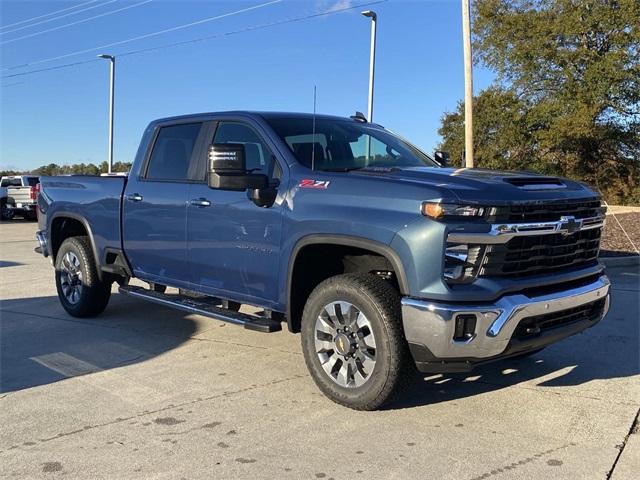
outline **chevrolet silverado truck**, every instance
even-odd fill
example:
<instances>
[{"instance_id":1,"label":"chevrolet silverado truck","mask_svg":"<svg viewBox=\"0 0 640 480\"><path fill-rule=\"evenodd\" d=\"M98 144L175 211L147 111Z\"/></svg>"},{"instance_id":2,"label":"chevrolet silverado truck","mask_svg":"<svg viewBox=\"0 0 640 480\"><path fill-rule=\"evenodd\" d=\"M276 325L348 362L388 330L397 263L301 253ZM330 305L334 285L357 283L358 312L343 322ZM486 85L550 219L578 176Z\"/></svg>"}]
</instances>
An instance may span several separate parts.
<instances>
[{"instance_id":1,"label":"chevrolet silverado truck","mask_svg":"<svg viewBox=\"0 0 640 480\"><path fill-rule=\"evenodd\" d=\"M290 332L300 333L305 362L316 385L332 400L354 409L371 410L386 404L414 376L415 367L422 372L465 372L480 364L531 353L597 324L608 312L610 284L598 259L600 237L605 218L599 195L581 182L529 173L447 168L392 132L357 115L350 118L306 114L237 112L181 116L154 121L147 127L128 177L42 177L39 199L38 251L52 259L60 303L72 317L96 316L106 308L115 281L123 294L268 333L278 331L284 323Z\"/></svg>"},{"instance_id":2,"label":"chevrolet silverado truck","mask_svg":"<svg viewBox=\"0 0 640 480\"><path fill-rule=\"evenodd\" d=\"M35 220L37 213L37 195L39 188L39 180L38 176L26 175L19 175L15 176L3 176L0 180L0 202L1 218L4 220L11 220L15 214L21 215L28 219Z\"/></svg>"}]
</instances>

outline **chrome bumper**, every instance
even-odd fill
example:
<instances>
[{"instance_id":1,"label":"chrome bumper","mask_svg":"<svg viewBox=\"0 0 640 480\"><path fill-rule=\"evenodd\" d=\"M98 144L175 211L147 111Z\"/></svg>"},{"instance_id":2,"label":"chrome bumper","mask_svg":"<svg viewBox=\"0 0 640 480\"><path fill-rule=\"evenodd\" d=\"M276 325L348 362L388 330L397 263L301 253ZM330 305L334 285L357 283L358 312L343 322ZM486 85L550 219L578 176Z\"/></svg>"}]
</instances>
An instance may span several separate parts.
<instances>
[{"instance_id":1,"label":"chrome bumper","mask_svg":"<svg viewBox=\"0 0 640 480\"><path fill-rule=\"evenodd\" d=\"M536 297L529 297L523 294L507 295L491 305L454 305L407 297L402 298L402 312L405 335L408 342L425 346L438 359L468 358L482 359L499 355L505 351L520 321L528 317L556 312L578 307L606 297L606 302L601 319L605 316L609 308L609 296L610 282L604 275L590 284L564 291ZM475 334L468 340L454 341L455 317L461 314L476 314L476 325Z\"/></svg>"},{"instance_id":2,"label":"chrome bumper","mask_svg":"<svg viewBox=\"0 0 640 480\"><path fill-rule=\"evenodd\" d=\"M45 257L49 256L48 244L48 240L47 236L46 231L41 230L36 232L36 238L38 242L38 246L35 250L36 252L41 254Z\"/></svg>"}]
</instances>

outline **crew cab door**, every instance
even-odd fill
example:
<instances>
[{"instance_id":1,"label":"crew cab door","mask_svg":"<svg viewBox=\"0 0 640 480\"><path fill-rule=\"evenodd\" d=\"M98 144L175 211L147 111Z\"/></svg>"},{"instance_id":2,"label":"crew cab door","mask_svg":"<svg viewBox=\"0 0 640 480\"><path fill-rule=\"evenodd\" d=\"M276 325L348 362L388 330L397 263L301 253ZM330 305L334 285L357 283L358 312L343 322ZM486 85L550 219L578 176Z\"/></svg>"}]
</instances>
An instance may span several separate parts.
<instances>
[{"instance_id":1,"label":"crew cab door","mask_svg":"<svg viewBox=\"0 0 640 480\"><path fill-rule=\"evenodd\" d=\"M206 168L202 168L202 183L191 183L187 211L187 230L188 258L194 290L242 302L267 304L278 299L278 280L282 217L282 196L279 192L274 204L269 207L259 207L250 200L246 191L228 191L209 188L206 182ZM253 125L237 121L219 121L213 127L206 143L242 143L245 147L247 170L268 175L273 183L284 183L282 167L273 155L273 148Z\"/></svg>"},{"instance_id":2,"label":"crew cab door","mask_svg":"<svg viewBox=\"0 0 640 480\"><path fill-rule=\"evenodd\" d=\"M123 202L123 235L124 247L135 275L143 280L180 287L188 287L190 274L187 262L186 218L189 187L195 176L197 153L203 138L200 133L204 131L203 122L191 122L157 127L151 149L139 174L129 179L125 190Z\"/></svg>"}]
</instances>

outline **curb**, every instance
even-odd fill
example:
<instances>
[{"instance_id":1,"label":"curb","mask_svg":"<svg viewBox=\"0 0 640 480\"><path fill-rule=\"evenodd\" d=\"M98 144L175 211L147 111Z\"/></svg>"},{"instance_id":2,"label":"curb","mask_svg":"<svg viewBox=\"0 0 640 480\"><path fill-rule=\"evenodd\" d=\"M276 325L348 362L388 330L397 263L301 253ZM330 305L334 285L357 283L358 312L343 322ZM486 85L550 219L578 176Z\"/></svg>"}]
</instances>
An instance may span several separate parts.
<instances>
[{"instance_id":1,"label":"curb","mask_svg":"<svg viewBox=\"0 0 640 480\"><path fill-rule=\"evenodd\" d=\"M607 257L599 257L599 261L607 267L613 267L636 266L640 266L640 256L636 255L631 256Z\"/></svg>"}]
</instances>

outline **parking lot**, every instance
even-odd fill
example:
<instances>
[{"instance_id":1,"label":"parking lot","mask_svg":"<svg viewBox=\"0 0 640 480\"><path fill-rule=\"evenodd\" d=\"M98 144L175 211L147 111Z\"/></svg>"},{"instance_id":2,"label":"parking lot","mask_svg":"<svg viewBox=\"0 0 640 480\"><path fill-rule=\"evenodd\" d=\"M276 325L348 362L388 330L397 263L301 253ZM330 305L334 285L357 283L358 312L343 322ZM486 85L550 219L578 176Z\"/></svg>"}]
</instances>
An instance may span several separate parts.
<instances>
[{"instance_id":1,"label":"parking lot","mask_svg":"<svg viewBox=\"0 0 640 480\"><path fill-rule=\"evenodd\" d=\"M607 318L594 328L528 358L490 365L468 374L418 376L411 390L382 412L355 412L334 404L321 395L306 372L298 336L283 332L263 334L114 294L106 313L94 319L70 318L58 304L50 261L33 253L36 224L19 220L0 224L0 349L0 478L180 478L439 479L507 479L514 478L635 479L640 468L640 435L632 432L640 408L639 303L640 281L637 267L609 269L613 285L612 308Z\"/></svg>"}]
</instances>

